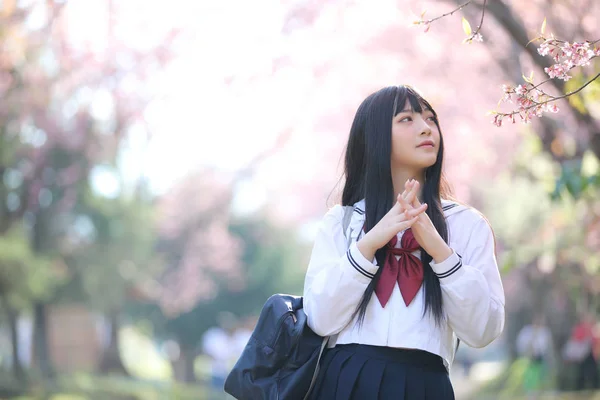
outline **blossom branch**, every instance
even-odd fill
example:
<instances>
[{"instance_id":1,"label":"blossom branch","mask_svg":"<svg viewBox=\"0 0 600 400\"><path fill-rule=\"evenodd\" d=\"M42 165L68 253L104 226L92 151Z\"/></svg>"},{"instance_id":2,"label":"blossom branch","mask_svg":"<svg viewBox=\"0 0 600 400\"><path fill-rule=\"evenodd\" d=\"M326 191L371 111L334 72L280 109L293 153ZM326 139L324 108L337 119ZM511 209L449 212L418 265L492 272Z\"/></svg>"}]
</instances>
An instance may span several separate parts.
<instances>
[{"instance_id":1,"label":"blossom branch","mask_svg":"<svg viewBox=\"0 0 600 400\"><path fill-rule=\"evenodd\" d=\"M483 39L480 33L483 22L485 15L487 0L483 0L482 11L481 15L480 22L474 32L471 28L467 20L463 16L463 28L468 37L463 41L470 44L473 40L478 41L482 41ZM421 19L413 22L414 25L425 25L425 32L428 31L432 23L438 20L451 15L461 10L473 2L473 0L469 0L451 11L430 19L424 20L423 17L425 13L424 11L421 15Z\"/></svg>"},{"instance_id":2,"label":"blossom branch","mask_svg":"<svg viewBox=\"0 0 600 400\"><path fill-rule=\"evenodd\" d=\"M600 73L598 73L579 88L563 95L556 97L552 96L552 99L540 104L543 104L548 102L557 100L571 96L581 91L590 84L597 79L600 78Z\"/></svg>"},{"instance_id":3,"label":"blossom branch","mask_svg":"<svg viewBox=\"0 0 600 400\"><path fill-rule=\"evenodd\" d=\"M528 123L534 116L541 117L544 112L558 113L558 106L549 103L577 94L594 81L600 77L599 73L577 89L559 96L553 96L543 91L540 87L551 80L558 79L566 81L572 78L569 72L575 68L589 65L593 59L600 57L600 49L590 47L595 43L588 41L571 43L553 38L547 39L541 35L538 39L544 41L537 50L540 55L553 57L555 64L543 69L550 77L534 86L532 75L525 79L527 83L514 87L507 85L503 85L504 96L500 102L512 101L511 96L516 94L518 109L507 113L495 111L491 113L495 115L493 122L496 126L501 126L504 118L508 118L514 123L517 114L523 122Z\"/></svg>"},{"instance_id":4,"label":"blossom branch","mask_svg":"<svg viewBox=\"0 0 600 400\"><path fill-rule=\"evenodd\" d=\"M428 20L424 20L416 21L415 24L424 24L428 25L438 20L448 16L452 15L458 11L459 11L474 1L470 0L460 5L455 9L449 12Z\"/></svg>"},{"instance_id":5,"label":"blossom branch","mask_svg":"<svg viewBox=\"0 0 600 400\"><path fill-rule=\"evenodd\" d=\"M524 122L530 122L533 116L541 117L544 112L558 112L558 107L551 103L578 93L600 77L597 75L577 89L559 96L553 96L540 89L543 85L557 79L565 82L572 78L570 71L577 67L583 67L589 65L593 59L600 56L600 49L595 46L600 40L578 42L570 43L556 38L552 35L548 38L544 36L546 24L545 18L539 36L528 43L538 40L543 41L537 50L540 56L552 56L554 64L544 68L544 72L550 77L535 85L532 73L529 78L524 78L526 83L514 87L507 85L503 85L504 96L499 103L506 102L511 102L512 95L516 95L518 106L516 110L507 113L492 111L495 116L493 122L496 126L501 126L503 118L508 117L515 123L515 115L519 115ZM473 32L468 21L463 16L462 25L467 37L463 42L482 41L482 37L480 33L485 16L487 0L483 0L480 22ZM470 0L463 3L451 11L434 18L423 20L424 11L421 15L421 19L413 23L417 25L426 25L425 32L429 30L431 23L460 11L474 1ZM556 81L554 85L562 91L565 85ZM535 58L535 54L529 53Z\"/></svg>"},{"instance_id":6,"label":"blossom branch","mask_svg":"<svg viewBox=\"0 0 600 400\"><path fill-rule=\"evenodd\" d=\"M558 112L558 108L554 105L549 107L547 105L552 102L577 94L594 81L600 77L600 72L579 88L560 96L552 96L542 92L546 99L539 102L528 98L528 105L522 105L518 110L507 113L503 113L497 112L494 121L494 125L501 126L503 117L511 118L512 122L515 122L514 116L519 115L523 121L527 122L531 119L527 114L528 111L532 110L536 111L536 115L539 116L537 111L544 112L542 111ZM528 90L528 92L532 92L533 87ZM527 102L521 102L524 104Z\"/></svg>"},{"instance_id":7,"label":"blossom branch","mask_svg":"<svg viewBox=\"0 0 600 400\"><path fill-rule=\"evenodd\" d=\"M469 38L465 40L470 43L471 41L475 39L477 41L482 41L482 36L480 33L481 28L484 20L487 1L488 0L484 0L483 2L480 22L476 29Z\"/></svg>"}]
</instances>

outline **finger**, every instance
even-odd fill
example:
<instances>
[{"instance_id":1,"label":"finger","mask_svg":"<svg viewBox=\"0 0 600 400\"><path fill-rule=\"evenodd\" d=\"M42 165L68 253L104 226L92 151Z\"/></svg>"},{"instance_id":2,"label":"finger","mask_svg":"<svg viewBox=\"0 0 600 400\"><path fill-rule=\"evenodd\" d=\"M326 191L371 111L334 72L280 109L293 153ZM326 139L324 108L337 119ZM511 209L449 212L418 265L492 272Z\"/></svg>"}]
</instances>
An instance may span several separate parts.
<instances>
[{"instance_id":1,"label":"finger","mask_svg":"<svg viewBox=\"0 0 600 400\"><path fill-rule=\"evenodd\" d=\"M409 192L409 191L410 190L406 189L398 196L404 197L402 198L406 198Z\"/></svg>"},{"instance_id":2,"label":"finger","mask_svg":"<svg viewBox=\"0 0 600 400\"><path fill-rule=\"evenodd\" d=\"M404 211L404 208L401 203L397 200L394 204L390 210L387 215L389 215L393 217L396 216L402 215Z\"/></svg>"},{"instance_id":3,"label":"finger","mask_svg":"<svg viewBox=\"0 0 600 400\"><path fill-rule=\"evenodd\" d=\"M418 208L414 208L409 210L406 210L396 217L395 222L397 223L408 220L412 218L417 217L426 211L427 207L427 204L425 203Z\"/></svg>"},{"instance_id":4,"label":"finger","mask_svg":"<svg viewBox=\"0 0 600 400\"><path fill-rule=\"evenodd\" d=\"M401 231L409 228L418 221L418 217L415 217L410 219L402 221L397 224L395 229L399 230L397 231L399 232Z\"/></svg>"},{"instance_id":5,"label":"finger","mask_svg":"<svg viewBox=\"0 0 600 400\"><path fill-rule=\"evenodd\" d=\"M420 206L422 204L416 195L415 198L413 200L412 199L411 206L416 207Z\"/></svg>"},{"instance_id":6,"label":"finger","mask_svg":"<svg viewBox=\"0 0 600 400\"><path fill-rule=\"evenodd\" d=\"M413 179L409 179L405 184L405 192L403 197L406 198L413 189L415 181Z\"/></svg>"},{"instance_id":7,"label":"finger","mask_svg":"<svg viewBox=\"0 0 600 400\"><path fill-rule=\"evenodd\" d=\"M402 195L398 195L395 206L397 210L397 214L402 214L405 210L406 205L402 203L403 198Z\"/></svg>"},{"instance_id":8,"label":"finger","mask_svg":"<svg viewBox=\"0 0 600 400\"><path fill-rule=\"evenodd\" d=\"M414 185L409 192L408 190L408 192L406 196L403 196L407 203L412 205L415 198L416 196L417 198L417 190L414 189Z\"/></svg>"},{"instance_id":9,"label":"finger","mask_svg":"<svg viewBox=\"0 0 600 400\"><path fill-rule=\"evenodd\" d=\"M420 187L420 183L419 182L415 180L413 184L411 192L408 196L412 197L411 198L410 203L413 207L417 207L421 205L421 203L418 199L418 195Z\"/></svg>"},{"instance_id":10,"label":"finger","mask_svg":"<svg viewBox=\"0 0 600 400\"><path fill-rule=\"evenodd\" d=\"M403 211L403 207L399 200L401 196L399 194L396 200L396 201L392 207L392 208L390 211L390 213L398 214L402 212Z\"/></svg>"},{"instance_id":11,"label":"finger","mask_svg":"<svg viewBox=\"0 0 600 400\"><path fill-rule=\"evenodd\" d=\"M401 197L402 198L406 198L409 192L406 190L405 189L402 193L397 196L396 201L399 202L400 202Z\"/></svg>"},{"instance_id":12,"label":"finger","mask_svg":"<svg viewBox=\"0 0 600 400\"><path fill-rule=\"evenodd\" d=\"M426 203L421 205L418 207L410 209L412 210L408 210L404 213L407 215L407 218L412 218L413 216L417 216L421 214L426 211L427 207L428 207Z\"/></svg>"},{"instance_id":13,"label":"finger","mask_svg":"<svg viewBox=\"0 0 600 400\"><path fill-rule=\"evenodd\" d=\"M400 204L403 211L409 210L413 209L412 205L404 198L401 196L399 196L398 199L398 203Z\"/></svg>"},{"instance_id":14,"label":"finger","mask_svg":"<svg viewBox=\"0 0 600 400\"><path fill-rule=\"evenodd\" d=\"M416 184L418 184L418 181L414 179L410 179L408 185L408 191L414 190Z\"/></svg>"},{"instance_id":15,"label":"finger","mask_svg":"<svg viewBox=\"0 0 600 400\"><path fill-rule=\"evenodd\" d=\"M405 202L414 208L415 208L421 205L420 201L418 201L419 184L416 182L413 187L408 194L404 198Z\"/></svg>"}]
</instances>

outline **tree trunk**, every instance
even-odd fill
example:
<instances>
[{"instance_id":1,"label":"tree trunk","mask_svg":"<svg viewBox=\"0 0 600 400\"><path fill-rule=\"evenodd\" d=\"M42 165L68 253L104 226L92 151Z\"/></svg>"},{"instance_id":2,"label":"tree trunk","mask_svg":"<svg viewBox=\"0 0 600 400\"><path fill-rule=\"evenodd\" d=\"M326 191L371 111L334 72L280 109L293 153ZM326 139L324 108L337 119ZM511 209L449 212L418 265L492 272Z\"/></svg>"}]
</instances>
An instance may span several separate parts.
<instances>
[{"instance_id":1,"label":"tree trunk","mask_svg":"<svg viewBox=\"0 0 600 400\"><path fill-rule=\"evenodd\" d=\"M110 326L110 335L109 344L102 357L99 368L100 372L106 374L116 374L126 376L130 376L122 360L120 352L120 341L119 337L120 325L119 311L111 311L108 315Z\"/></svg>"},{"instance_id":2,"label":"tree trunk","mask_svg":"<svg viewBox=\"0 0 600 400\"><path fill-rule=\"evenodd\" d=\"M193 383L197 382L197 381L194 369L194 363L196 358L194 351L186 351L184 350L181 355L183 359L184 363L184 383Z\"/></svg>"},{"instance_id":3,"label":"tree trunk","mask_svg":"<svg viewBox=\"0 0 600 400\"><path fill-rule=\"evenodd\" d=\"M36 302L33 307L34 311L34 329L33 333L34 351L34 363L39 370L42 376L48 378L54 376L54 371L49 353L48 336L47 305L41 302Z\"/></svg>"},{"instance_id":4,"label":"tree trunk","mask_svg":"<svg viewBox=\"0 0 600 400\"><path fill-rule=\"evenodd\" d=\"M33 344L33 363L39 370L42 377L49 378L53 377L55 373L52 362L50 357L48 339L48 327L47 304L42 301L38 300L33 303L34 317ZM48 215L39 210L35 214L32 238L32 249L36 255L43 255L49 248L48 239L50 236L48 226Z\"/></svg>"},{"instance_id":5,"label":"tree trunk","mask_svg":"<svg viewBox=\"0 0 600 400\"><path fill-rule=\"evenodd\" d=\"M18 313L8 302L4 296L0 296L2 307L9 323L11 340L12 360L13 360L12 367L13 374L17 382L25 383L26 377L25 372L20 360L19 355L18 328L17 324L18 322Z\"/></svg>"},{"instance_id":6,"label":"tree trunk","mask_svg":"<svg viewBox=\"0 0 600 400\"><path fill-rule=\"evenodd\" d=\"M25 382L26 378L24 370L19 357L18 327L17 325L18 321L18 313L11 308L12 307L7 307L7 314L9 322L10 328L11 341L13 364L13 374L16 380L20 382Z\"/></svg>"},{"instance_id":7,"label":"tree trunk","mask_svg":"<svg viewBox=\"0 0 600 400\"><path fill-rule=\"evenodd\" d=\"M182 347L178 358L171 361L172 369L173 367L174 377L177 382L186 383L197 383L198 381L194 369L194 364L196 357L196 353L193 351L188 351Z\"/></svg>"}]
</instances>

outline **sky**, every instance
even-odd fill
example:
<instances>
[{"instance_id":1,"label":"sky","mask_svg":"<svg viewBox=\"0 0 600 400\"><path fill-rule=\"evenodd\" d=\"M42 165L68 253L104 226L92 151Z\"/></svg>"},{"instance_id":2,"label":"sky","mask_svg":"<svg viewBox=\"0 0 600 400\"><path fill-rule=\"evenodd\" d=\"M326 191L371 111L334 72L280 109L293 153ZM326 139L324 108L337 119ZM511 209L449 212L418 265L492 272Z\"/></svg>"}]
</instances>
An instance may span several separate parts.
<instances>
[{"instance_id":1,"label":"sky","mask_svg":"<svg viewBox=\"0 0 600 400\"><path fill-rule=\"evenodd\" d=\"M309 25L304 22L312 16L300 13L291 19L295 7L310 5L310 1L259 0L251 2L242 0L200 1L173 0L169 3L153 0L130 0L118 3L119 17L113 32L125 43L138 48L151 47L172 27L182 27L181 39L174 50L177 56L168 69L149 83L158 95L145 112L147 126L137 126L130 132L128 149L121 161L123 173L129 180L145 174L156 193L163 193L176 180L200 166L213 166L232 173L247 165L256 155L272 147L282 132L292 133L284 146L262 164L251 181L242 182L238 187L235 207L240 212L250 212L267 203L275 204L274 210L284 210L290 220L302 220L324 212L327 198L340 173L340 159L354 111L364 97L378 88L399 82L415 84L435 105L443 105L446 131L451 131L455 140L449 142L451 170L459 191L465 193L475 163L483 174L487 164L495 163L497 155L483 134L493 130L486 112L494 105L488 93L499 92L500 82L485 82L481 76L472 76L479 64L490 59L483 47L461 47L462 33L459 19L443 21L428 34L409 26L423 10L420 2L402 2L408 6L399 7L396 0L337 0L323 3ZM99 0L69 3L70 28L75 42L105 52L108 29L107 1ZM483 88L469 100L472 116L456 111L455 101L465 80ZM118 185L109 172L97 171L95 181L100 190L116 192ZM455 38L456 51L448 51L438 33L444 30L444 35ZM504 145L514 136L508 131L497 137L492 145ZM469 151L469 162L464 162L459 152ZM153 137L148 144L145 138L148 129ZM459 62L462 56L472 72Z\"/></svg>"},{"instance_id":2,"label":"sky","mask_svg":"<svg viewBox=\"0 0 600 400\"><path fill-rule=\"evenodd\" d=\"M125 174L134 177L143 172L149 179L154 190L159 193L164 192L174 181L200 165L209 165L234 172L247 164L255 155L274 141L277 135L289 122L289 114L285 109L295 108L294 104L282 104L275 100L280 82L271 82L260 86L260 90L247 90L244 83L229 85L225 81L233 76L242 81L271 74L271 58L282 50L283 42L278 34L282 30L283 10L278 0L261 0L254 2L230 0L215 2L173 0L167 8L165 1L133 1L119 5L119 22L116 29L121 39L137 47L154 44L149 35L157 39L169 28L182 27L184 44L167 71L152 83L159 95L150 105L145 114L148 127L135 126L130 133L130 148L122 162ZM93 47L100 55L106 48L106 38L108 34L108 1L90 0L85 2L73 2L68 5L70 28L75 44ZM111 177L99 173L96 181L110 192ZM144 140L147 127L151 130L152 140L148 145ZM300 90L303 84L301 78L292 80L296 90Z\"/></svg>"}]
</instances>

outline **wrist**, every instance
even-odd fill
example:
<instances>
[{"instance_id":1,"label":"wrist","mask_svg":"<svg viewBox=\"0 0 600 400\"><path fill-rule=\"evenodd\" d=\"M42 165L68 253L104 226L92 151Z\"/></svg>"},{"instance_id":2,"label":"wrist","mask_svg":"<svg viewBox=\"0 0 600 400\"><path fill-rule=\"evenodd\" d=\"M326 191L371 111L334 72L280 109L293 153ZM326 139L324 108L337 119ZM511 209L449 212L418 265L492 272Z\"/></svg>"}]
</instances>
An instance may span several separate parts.
<instances>
[{"instance_id":1,"label":"wrist","mask_svg":"<svg viewBox=\"0 0 600 400\"><path fill-rule=\"evenodd\" d=\"M364 237L357 241L356 244L358 249L363 256L368 260L372 260L374 259L377 248L370 243L366 235Z\"/></svg>"},{"instance_id":2,"label":"wrist","mask_svg":"<svg viewBox=\"0 0 600 400\"><path fill-rule=\"evenodd\" d=\"M452 255L453 251L446 243L442 241L442 242L438 247L437 245L435 250L431 253L430 254L436 264L440 263L444 261L449 257Z\"/></svg>"}]
</instances>

